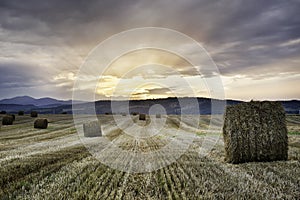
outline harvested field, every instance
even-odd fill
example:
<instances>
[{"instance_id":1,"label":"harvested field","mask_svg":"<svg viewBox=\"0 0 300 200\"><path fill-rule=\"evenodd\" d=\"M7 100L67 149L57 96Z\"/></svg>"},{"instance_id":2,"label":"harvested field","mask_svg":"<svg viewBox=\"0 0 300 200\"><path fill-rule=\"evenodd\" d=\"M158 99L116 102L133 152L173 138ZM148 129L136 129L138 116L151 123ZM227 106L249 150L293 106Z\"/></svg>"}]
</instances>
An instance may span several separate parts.
<instances>
[{"instance_id":1,"label":"harvested field","mask_svg":"<svg viewBox=\"0 0 300 200\"><path fill-rule=\"evenodd\" d=\"M48 118L49 124L47 129L34 129L32 125L35 119L29 115L17 116L13 125L0 127L0 199L133 199L238 199L299 199L300 192L300 115L288 115L287 120L289 147L288 157L287 161L245 163L237 165L229 164L224 161L225 154L223 140L220 133L210 133L212 137L220 137L217 143L209 155L205 157L199 157L198 150L203 140L210 122L210 116L201 116L198 125L196 116L185 116L183 122L176 116L162 116L161 121L166 117L167 123L165 129L171 131L181 127L180 134L187 135L193 133L198 135L187 152L180 157L177 162L153 172L131 174L110 168L93 157L86 149L81 142L74 126L72 115L45 115L39 114L39 118ZM147 138L136 139L128 136L114 124L113 115L101 115L97 117L101 123L104 134L99 140L106 139L116 142L123 150L147 152L159 149L169 142L158 135ZM140 121L138 115L132 118L141 126L146 126L148 122ZM81 116L83 122L86 116ZM129 124L124 120L124 126ZM1 120L4 115L0 115Z\"/></svg>"}]
</instances>

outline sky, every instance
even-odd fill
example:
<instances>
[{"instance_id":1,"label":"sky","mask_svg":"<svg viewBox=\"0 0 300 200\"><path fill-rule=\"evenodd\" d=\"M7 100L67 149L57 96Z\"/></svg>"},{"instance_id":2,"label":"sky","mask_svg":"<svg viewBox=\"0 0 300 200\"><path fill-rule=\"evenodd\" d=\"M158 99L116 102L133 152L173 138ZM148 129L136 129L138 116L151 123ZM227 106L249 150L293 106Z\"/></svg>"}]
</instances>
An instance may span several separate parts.
<instances>
[{"instance_id":1,"label":"sky","mask_svg":"<svg viewBox=\"0 0 300 200\"><path fill-rule=\"evenodd\" d=\"M85 85L80 88L95 92L98 99L121 98L127 95L134 99L161 98L172 96L182 97L191 95L191 89L194 96L212 97L204 83L204 78L214 80L214 76L219 76L223 83L224 94L226 99L257 100L300 99L300 1L294 0L279 1L275 0L260 1L256 0L247 1L241 0L147 0L125 0L93 0L89 1L79 0L53 0L49 1L31 0L24 1L18 0L0 0L0 99L26 95L38 98L45 97L51 97L59 99L71 99L73 92L79 89L73 86L78 77L79 70L88 57L91 51L100 43L113 35L133 28L150 27L162 27L180 32L192 38L203 46L218 68L219 74L209 75L196 73L193 65L183 58L166 51L152 50L145 50L135 51L115 59L103 74L92 73L86 78L90 80L98 79L98 83L95 91L95 86ZM182 84L184 79L189 84ZM120 46L127 44L125 40ZM193 51L187 48L186 51Z\"/></svg>"}]
</instances>

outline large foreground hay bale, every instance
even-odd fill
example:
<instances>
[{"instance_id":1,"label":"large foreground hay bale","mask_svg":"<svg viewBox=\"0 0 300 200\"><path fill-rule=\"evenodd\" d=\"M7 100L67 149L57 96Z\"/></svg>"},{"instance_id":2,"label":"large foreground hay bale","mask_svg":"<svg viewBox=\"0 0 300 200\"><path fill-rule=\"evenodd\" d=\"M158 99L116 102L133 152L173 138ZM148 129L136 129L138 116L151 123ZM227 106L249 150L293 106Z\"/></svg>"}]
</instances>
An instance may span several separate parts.
<instances>
[{"instance_id":1,"label":"large foreground hay bale","mask_svg":"<svg viewBox=\"0 0 300 200\"><path fill-rule=\"evenodd\" d=\"M285 112L280 102L272 102L266 101L262 102L252 101L251 102L238 104L233 106L228 106L226 110L223 132L226 156L226 161L230 163L240 163L254 161L264 161L287 160L288 156L288 141L286 124L285 119Z\"/></svg>"},{"instance_id":2,"label":"large foreground hay bale","mask_svg":"<svg viewBox=\"0 0 300 200\"><path fill-rule=\"evenodd\" d=\"M144 114L139 114L139 120L144 120L145 122L146 118L146 115Z\"/></svg>"},{"instance_id":3,"label":"large foreground hay bale","mask_svg":"<svg viewBox=\"0 0 300 200\"><path fill-rule=\"evenodd\" d=\"M46 119L36 119L34 123L34 128L43 129L47 129L48 125L48 120Z\"/></svg>"},{"instance_id":4,"label":"large foreground hay bale","mask_svg":"<svg viewBox=\"0 0 300 200\"><path fill-rule=\"evenodd\" d=\"M38 113L36 111L32 111L30 115L32 117L38 117Z\"/></svg>"},{"instance_id":5,"label":"large foreground hay bale","mask_svg":"<svg viewBox=\"0 0 300 200\"><path fill-rule=\"evenodd\" d=\"M3 117L2 120L2 125L12 125L14 120L13 117L14 116L8 115L7 115Z\"/></svg>"},{"instance_id":6,"label":"large foreground hay bale","mask_svg":"<svg viewBox=\"0 0 300 200\"><path fill-rule=\"evenodd\" d=\"M92 122L84 123L83 126L84 136L87 137L95 137L102 136L102 133L101 128L99 122L100 121L90 121Z\"/></svg>"}]
</instances>

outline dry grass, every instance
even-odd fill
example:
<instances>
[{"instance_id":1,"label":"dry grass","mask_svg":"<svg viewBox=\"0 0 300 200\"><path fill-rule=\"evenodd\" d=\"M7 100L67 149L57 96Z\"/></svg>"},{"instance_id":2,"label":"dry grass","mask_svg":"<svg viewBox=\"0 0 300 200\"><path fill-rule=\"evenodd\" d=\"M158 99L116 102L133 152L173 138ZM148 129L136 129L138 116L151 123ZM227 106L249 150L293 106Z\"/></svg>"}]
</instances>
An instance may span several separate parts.
<instances>
[{"instance_id":1,"label":"dry grass","mask_svg":"<svg viewBox=\"0 0 300 200\"><path fill-rule=\"evenodd\" d=\"M264 161L287 160L288 156L288 141L285 112L280 102L261 101L253 101L236 104L238 105L227 106L224 118L223 135L225 144L226 156L227 162L234 163L239 163L255 161Z\"/></svg>"},{"instance_id":2,"label":"dry grass","mask_svg":"<svg viewBox=\"0 0 300 200\"><path fill-rule=\"evenodd\" d=\"M253 163L247 163L236 165L229 164L224 162L224 146L221 139L207 158L199 157L196 147L204 140L202 136L196 139L190 149L174 163L166 167L150 173L136 174L130 174L109 168L93 158L81 144L73 126L72 115L53 115L41 116L49 119L50 123L47 130L35 130L32 126L34 119L26 116L16 116L15 125L2 127L0 131L0 199L141 199L297 199L300 195L300 135L289 135L289 157L288 161ZM155 137L144 140L137 144L134 140L112 127L112 116L98 116L106 131L111 131L111 140L118 139L122 148L128 150L139 147L141 151L148 151L161 148L164 139ZM287 116L287 123L289 132L298 131L300 126L300 116ZM169 124L170 128L176 128L179 124L173 115ZM200 122L200 127L205 128L209 122L209 117L205 116ZM191 119L186 122L186 126L195 126Z\"/></svg>"}]
</instances>

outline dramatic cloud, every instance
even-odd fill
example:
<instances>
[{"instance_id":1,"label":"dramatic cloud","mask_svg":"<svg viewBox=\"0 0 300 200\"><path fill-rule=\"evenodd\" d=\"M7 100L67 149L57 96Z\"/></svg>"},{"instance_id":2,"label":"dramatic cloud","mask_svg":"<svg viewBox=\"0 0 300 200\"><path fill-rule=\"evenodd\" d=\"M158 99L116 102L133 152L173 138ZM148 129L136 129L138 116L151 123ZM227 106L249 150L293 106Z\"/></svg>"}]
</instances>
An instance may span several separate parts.
<instances>
[{"instance_id":1,"label":"dramatic cloud","mask_svg":"<svg viewBox=\"0 0 300 200\"><path fill-rule=\"evenodd\" d=\"M176 0L157 0L151 1L139 0L94 0L90 1L76 0L55 0L49 1L29 0L25 2L20 0L2 0L0 4L0 77L1 86L0 91L1 98L23 95L31 95L37 97L49 96L66 99L71 98L76 73L87 55L97 44L114 34L133 28L150 26L170 28L188 35L203 45L216 63L220 71L225 88L226 98L251 99L271 99L300 98L297 87L291 87L300 83L299 75L300 53L300 2L295 0L286 1L274 0L270 1L222 0L188 0L184 1ZM188 96L187 87L174 82L180 78L185 78L190 84L196 95L208 95L202 83L198 83L199 78L195 68L185 61L167 52L151 52L134 52L119 59L105 72L106 80L99 80L101 84L97 89L99 97L107 98L113 94L115 86L123 79L124 84L121 88L125 91L132 87L136 87L138 83L142 84L150 80L171 86L173 90L184 96ZM140 88L135 91L137 98L165 96L170 95L167 90L159 88ZM204 70L201 75L209 79L216 75ZM153 61L173 68L171 69L150 65ZM138 69L134 68L144 63L149 65ZM91 80L98 79L97 74L92 74ZM186 50L192 52L193 48Z\"/></svg>"}]
</instances>

